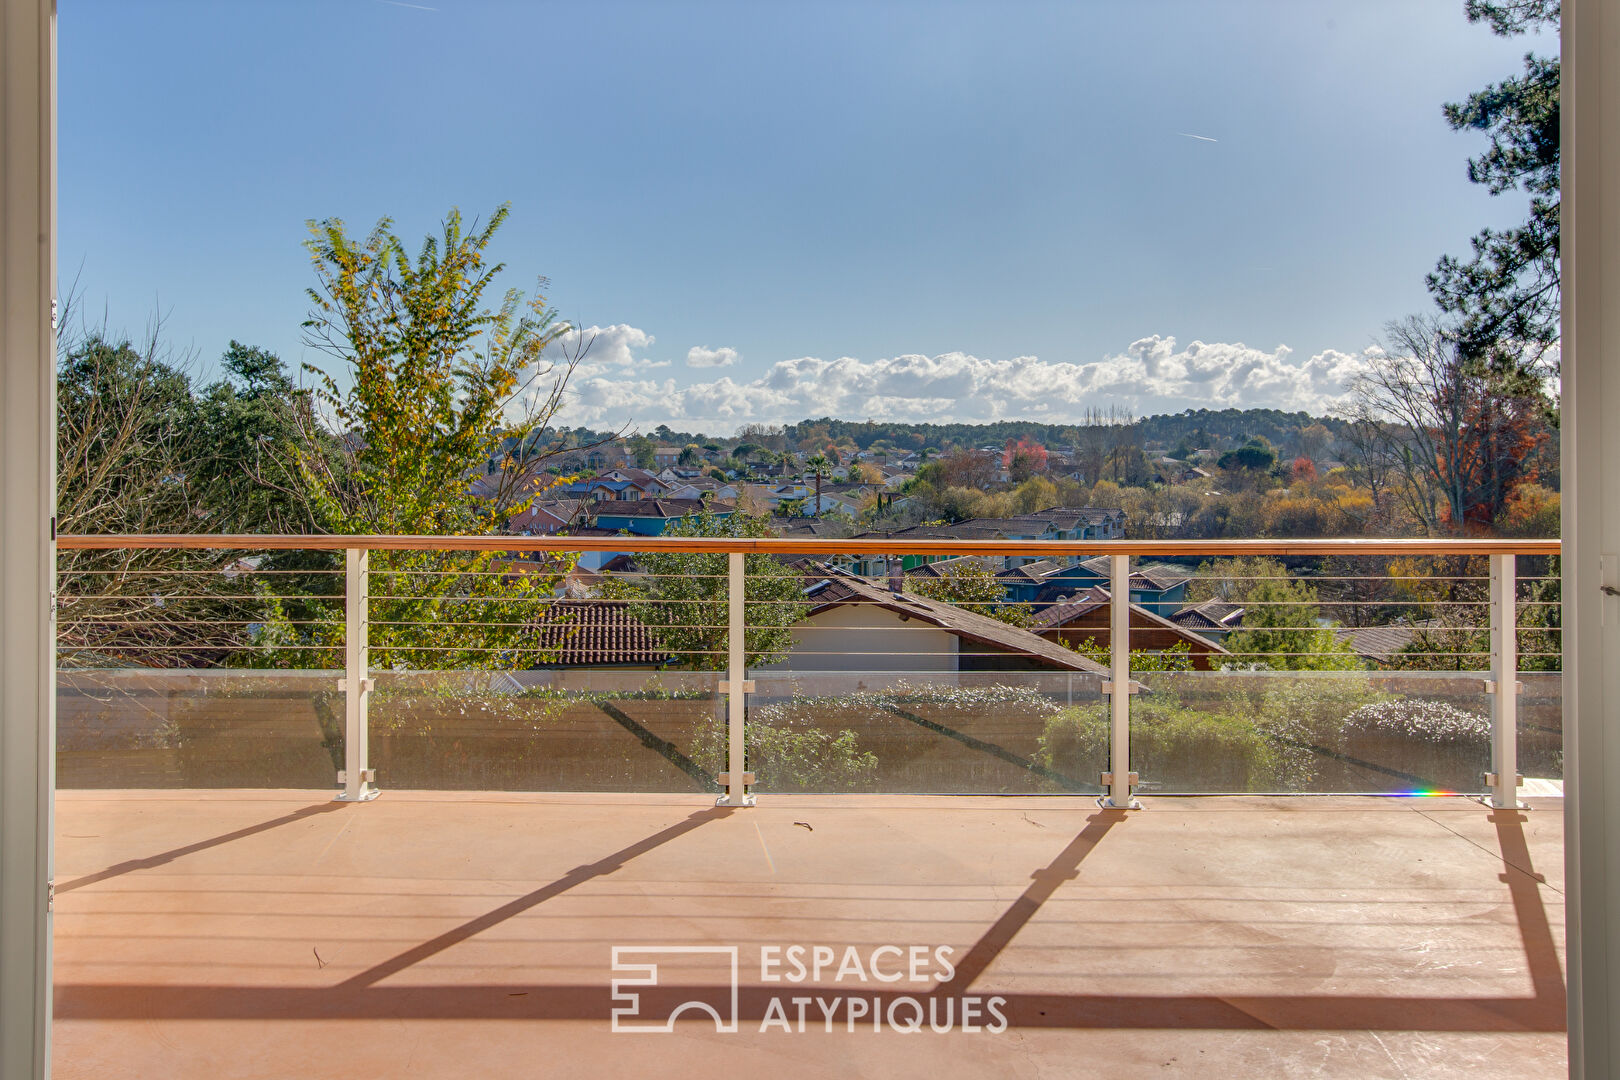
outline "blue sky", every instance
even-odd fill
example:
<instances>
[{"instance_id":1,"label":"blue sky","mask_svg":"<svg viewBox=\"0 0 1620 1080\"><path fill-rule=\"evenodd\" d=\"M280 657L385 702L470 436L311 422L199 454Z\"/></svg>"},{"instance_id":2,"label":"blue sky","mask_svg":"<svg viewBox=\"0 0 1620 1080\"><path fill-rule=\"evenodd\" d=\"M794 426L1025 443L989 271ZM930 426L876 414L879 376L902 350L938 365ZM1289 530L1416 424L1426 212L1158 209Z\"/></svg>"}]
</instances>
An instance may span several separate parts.
<instances>
[{"instance_id":1,"label":"blue sky","mask_svg":"<svg viewBox=\"0 0 1620 1080\"><path fill-rule=\"evenodd\" d=\"M161 310L168 340L207 368L231 338L271 347L291 363L321 358L300 343L309 273L304 221L338 215L360 230L387 213L408 237L428 233L452 204L473 215L510 200L514 211L496 246L520 285L543 273L564 318L602 331L568 402L572 422L658 424L728 433L742 423L818 416L1062 420L1096 404L1153 412L1209 405L1328 408L1386 320L1427 308L1423 274L1481 227L1515 222L1523 200L1491 197L1465 180L1465 160L1484 140L1447 129L1439 106L1516 70L1525 49L1555 50L1555 41L1503 40L1464 20L1461 0L1077 3L702 3L271 0L254 4L60 0L60 260L65 284L77 276L85 308L134 333Z\"/></svg>"}]
</instances>

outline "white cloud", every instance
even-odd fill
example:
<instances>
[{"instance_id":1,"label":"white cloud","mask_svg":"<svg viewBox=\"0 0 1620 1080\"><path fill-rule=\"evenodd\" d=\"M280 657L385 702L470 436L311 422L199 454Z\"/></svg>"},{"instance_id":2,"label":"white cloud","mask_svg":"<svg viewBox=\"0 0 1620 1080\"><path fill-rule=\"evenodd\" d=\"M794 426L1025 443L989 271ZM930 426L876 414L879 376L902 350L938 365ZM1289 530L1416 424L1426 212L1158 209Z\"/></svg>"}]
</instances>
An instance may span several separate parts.
<instances>
[{"instance_id":1,"label":"white cloud","mask_svg":"<svg viewBox=\"0 0 1620 1080\"><path fill-rule=\"evenodd\" d=\"M637 355L655 339L636 328L622 325L596 330L598 346L570 385L563 421L594 426L629 424L645 428L664 422L679 428L725 432L747 422L793 422L825 415L854 419L981 422L1007 418L1074 423L1088 407L1124 407L1143 415L1194 408L1271 408L1325 412L1343 399L1366 355L1328 350L1298 361L1286 345L1267 350L1242 345L1194 341L1182 348L1173 337L1155 335L1139 339L1120 352L1089 363L1045 361L1031 355L997 360L954 351L933 356L910 354L874 360L804 357L779 361L751 380L724 375L712 381L681 382L640 376L651 364ZM719 357L735 350L692 349L687 359Z\"/></svg>"},{"instance_id":2,"label":"white cloud","mask_svg":"<svg viewBox=\"0 0 1620 1080\"><path fill-rule=\"evenodd\" d=\"M712 350L705 346L695 346L688 351L687 364L691 367L702 368L731 366L740 360L740 355L735 348L723 347Z\"/></svg>"}]
</instances>

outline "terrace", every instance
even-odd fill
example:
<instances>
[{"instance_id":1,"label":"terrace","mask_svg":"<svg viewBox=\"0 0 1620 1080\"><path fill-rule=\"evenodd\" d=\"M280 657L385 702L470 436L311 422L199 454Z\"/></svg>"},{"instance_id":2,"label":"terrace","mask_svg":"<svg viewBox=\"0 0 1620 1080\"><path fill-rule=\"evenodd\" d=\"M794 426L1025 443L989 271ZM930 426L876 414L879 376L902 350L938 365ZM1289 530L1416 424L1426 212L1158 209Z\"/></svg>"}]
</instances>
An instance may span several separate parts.
<instances>
[{"instance_id":1,"label":"terrace","mask_svg":"<svg viewBox=\"0 0 1620 1080\"><path fill-rule=\"evenodd\" d=\"M1430 670L1158 670L1152 654L1131 653L1127 605L1114 607L1106 666L1001 622L993 635L964 613L956 626L884 587L815 568L873 541L547 538L554 553L635 547L637 594L605 605L556 600L506 558L511 539L384 537L63 537L58 692L55 1076L202 1075L248 1059L265 1075L324 1075L353 1066L430 1075L528 1075L538 1054L590 1071L712 1072L717 1054L793 1077L855 1072L1030 1075L1132 1069L1170 1076L1490 1076L1564 1067L1561 676L1537 670L1537 585L1555 541L1227 543L890 541L887 557L963 555L1070 560L1105 555L1116 595L1127 595L1133 561L1250 555L1434 561L1453 586L1448 638ZM782 579L805 597L798 620L838 584L837 626L795 621L775 656L754 635L785 622ZM765 979L772 948L800 945L858 963L793 982ZM882 949L949 948L951 963L893 983L875 976ZM263 636L276 597L304 607L294 638ZM678 595L687 597L682 635L649 637L646 625ZM276 551L328 550L331 569L278 570ZM612 1031L615 1019L657 1023L690 1002L664 1039ZM451 646L435 633L511 622L515 633ZM1381 612L1417 605L1385 567ZM927 1009L952 1009L952 1033L927 1032ZM627 983L646 962L660 965L655 988Z\"/></svg>"}]
</instances>

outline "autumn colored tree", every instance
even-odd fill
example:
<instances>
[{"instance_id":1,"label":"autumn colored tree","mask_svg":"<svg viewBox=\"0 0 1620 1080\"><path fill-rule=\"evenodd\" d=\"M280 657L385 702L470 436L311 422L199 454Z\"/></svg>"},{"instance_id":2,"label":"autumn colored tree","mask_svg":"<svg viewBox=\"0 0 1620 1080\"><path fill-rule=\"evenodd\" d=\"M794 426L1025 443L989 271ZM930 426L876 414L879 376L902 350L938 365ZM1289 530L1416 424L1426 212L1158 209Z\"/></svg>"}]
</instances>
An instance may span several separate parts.
<instances>
[{"instance_id":1,"label":"autumn colored tree","mask_svg":"<svg viewBox=\"0 0 1620 1080\"><path fill-rule=\"evenodd\" d=\"M1042 444L1021 436L1018 440L1008 440L1004 452L1002 462L1013 483L1020 483L1032 476L1046 471L1048 459L1048 451Z\"/></svg>"}]
</instances>

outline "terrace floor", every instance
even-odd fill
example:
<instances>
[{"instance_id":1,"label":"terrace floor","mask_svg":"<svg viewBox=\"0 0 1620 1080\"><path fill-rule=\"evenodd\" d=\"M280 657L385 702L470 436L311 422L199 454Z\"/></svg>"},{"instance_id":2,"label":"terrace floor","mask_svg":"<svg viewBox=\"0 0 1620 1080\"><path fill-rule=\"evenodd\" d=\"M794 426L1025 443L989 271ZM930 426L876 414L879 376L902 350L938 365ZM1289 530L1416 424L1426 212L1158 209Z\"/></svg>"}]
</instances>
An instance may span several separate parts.
<instances>
[{"instance_id":1,"label":"terrace floor","mask_svg":"<svg viewBox=\"0 0 1620 1080\"><path fill-rule=\"evenodd\" d=\"M303 791L62 791L57 804L55 1077L62 1078L698 1076L847 1077L1509 1077L1565 1072L1561 801L1535 798L1529 812L1493 812L1463 798L1263 797L1150 798L1141 812L1102 811L1084 797L764 796L753 810L714 809L702 796L391 792L357 807ZM659 978L622 1022L654 1025L690 999L731 1015L730 945L740 958L735 1032L691 1009L667 1032L613 1032L613 947L722 946L720 952L622 953L621 964L657 963ZM761 946L831 946L835 964L812 982L762 982ZM918 983L895 960L924 945ZM959 1022L948 1034L928 1030L929 1008ZM926 1026L910 1035L887 1024L915 1017ZM950 973L937 962L936 946L952 946ZM959 1027L977 998L976 1032Z\"/></svg>"}]
</instances>

